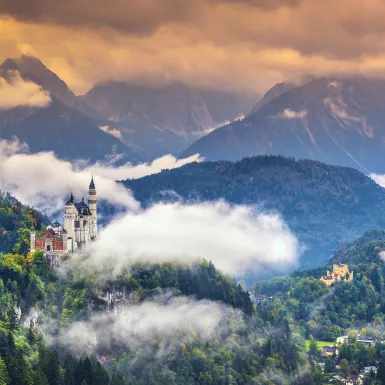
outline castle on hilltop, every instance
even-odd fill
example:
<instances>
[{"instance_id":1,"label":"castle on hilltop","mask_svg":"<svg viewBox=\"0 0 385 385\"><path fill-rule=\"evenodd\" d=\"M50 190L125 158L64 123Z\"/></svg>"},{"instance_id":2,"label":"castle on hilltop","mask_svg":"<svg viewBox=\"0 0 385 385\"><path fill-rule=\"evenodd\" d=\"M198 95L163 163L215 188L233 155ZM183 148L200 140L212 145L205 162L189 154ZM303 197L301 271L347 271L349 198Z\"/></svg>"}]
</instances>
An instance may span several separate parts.
<instances>
[{"instance_id":1,"label":"castle on hilltop","mask_svg":"<svg viewBox=\"0 0 385 385\"><path fill-rule=\"evenodd\" d=\"M326 284L327 286L331 286L333 283L338 282L346 281L348 282L353 281L353 272L354 271L350 272L347 264L333 264L333 272L329 272L328 270L326 275L321 277L320 280Z\"/></svg>"},{"instance_id":2,"label":"castle on hilltop","mask_svg":"<svg viewBox=\"0 0 385 385\"><path fill-rule=\"evenodd\" d=\"M65 206L65 210L63 220L63 225L57 222L48 226L46 231L42 236L37 238L34 229L30 234L30 251L32 252L39 249L44 251L48 261L52 264L57 264L63 255L73 253L77 250L87 250L91 242L96 239L98 234L97 223L97 208L96 189L93 177L89 186L89 192L88 205L82 198L81 202L75 202L72 192Z\"/></svg>"}]
</instances>

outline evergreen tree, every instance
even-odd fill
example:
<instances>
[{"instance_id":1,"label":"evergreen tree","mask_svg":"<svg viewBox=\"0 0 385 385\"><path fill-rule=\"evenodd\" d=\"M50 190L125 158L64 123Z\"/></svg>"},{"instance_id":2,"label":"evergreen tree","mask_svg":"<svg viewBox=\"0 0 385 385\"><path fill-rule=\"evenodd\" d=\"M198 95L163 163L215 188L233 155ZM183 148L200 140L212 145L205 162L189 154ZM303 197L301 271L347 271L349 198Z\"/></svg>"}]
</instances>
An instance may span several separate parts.
<instances>
[{"instance_id":1,"label":"evergreen tree","mask_svg":"<svg viewBox=\"0 0 385 385\"><path fill-rule=\"evenodd\" d=\"M125 383L122 377L118 375L114 374L113 374L110 382L109 385L125 385Z\"/></svg>"},{"instance_id":2,"label":"evergreen tree","mask_svg":"<svg viewBox=\"0 0 385 385\"><path fill-rule=\"evenodd\" d=\"M34 331L34 325L32 320L31 319L28 331L28 336L27 336L29 344L32 345L34 344L36 339Z\"/></svg>"},{"instance_id":3,"label":"evergreen tree","mask_svg":"<svg viewBox=\"0 0 385 385\"><path fill-rule=\"evenodd\" d=\"M385 364L383 360L382 359L379 363L379 366L377 374L377 380L379 380L380 381L382 385L385 385Z\"/></svg>"},{"instance_id":4,"label":"evergreen tree","mask_svg":"<svg viewBox=\"0 0 385 385\"><path fill-rule=\"evenodd\" d=\"M95 384L95 380L94 369L91 361L89 357L87 357L84 361L84 379L88 385L93 385Z\"/></svg>"},{"instance_id":5,"label":"evergreen tree","mask_svg":"<svg viewBox=\"0 0 385 385\"><path fill-rule=\"evenodd\" d=\"M8 385L10 380L9 378L8 371L4 362L0 356L0 385Z\"/></svg>"},{"instance_id":6,"label":"evergreen tree","mask_svg":"<svg viewBox=\"0 0 385 385\"><path fill-rule=\"evenodd\" d=\"M64 363L63 365L65 373L64 376L64 385L75 385L74 370L76 365L76 361L72 356L71 354L67 353L65 357Z\"/></svg>"},{"instance_id":7,"label":"evergreen tree","mask_svg":"<svg viewBox=\"0 0 385 385\"><path fill-rule=\"evenodd\" d=\"M61 370L59 358L56 350L54 350L49 353L49 356L47 368L47 377L49 385L61 385Z\"/></svg>"},{"instance_id":8,"label":"evergreen tree","mask_svg":"<svg viewBox=\"0 0 385 385\"><path fill-rule=\"evenodd\" d=\"M94 363L94 376L95 380L94 381L94 385L104 385L109 383L109 378L108 374L99 361L95 360Z\"/></svg>"}]
</instances>

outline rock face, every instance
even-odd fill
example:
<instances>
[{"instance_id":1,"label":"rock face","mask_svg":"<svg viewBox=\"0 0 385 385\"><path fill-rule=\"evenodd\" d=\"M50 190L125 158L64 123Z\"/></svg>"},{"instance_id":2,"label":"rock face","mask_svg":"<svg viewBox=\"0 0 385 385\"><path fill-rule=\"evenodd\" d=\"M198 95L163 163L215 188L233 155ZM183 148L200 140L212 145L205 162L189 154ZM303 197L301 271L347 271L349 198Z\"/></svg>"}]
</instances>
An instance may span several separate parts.
<instances>
[{"instance_id":1,"label":"rock face","mask_svg":"<svg viewBox=\"0 0 385 385\"><path fill-rule=\"evenodd\" d=\"M136 144L150 157L158 156L168 152L175 153L179 152L195 139L227 121L235 119L238 115L247 113L251 108L257 96L249 95L240 97L224 92L194 89L180 84L174 84L158 88L132 85L120 82L111 82L97 85L81 98L82 100L104 115L109 122L110 127L118 129L125 140Z\"/></svg>"},{"instance_id":2,"label":"rock face","mask_svg":"<svg viewBox=\"0 0 385 385\"><path fill-rule=\"evenodd\" d=\"M180 156L185 156L198 153L210 160L237 160L246 156L262 154L273 154L313 159L339 165L356 167L364 171L385 172L385 86L385 80L356 77L340 79L324 77L310 80L301 85L285 84L278 85L268 92L245 119L221 127L195 142Z\"/></svg>"}]
</instances>

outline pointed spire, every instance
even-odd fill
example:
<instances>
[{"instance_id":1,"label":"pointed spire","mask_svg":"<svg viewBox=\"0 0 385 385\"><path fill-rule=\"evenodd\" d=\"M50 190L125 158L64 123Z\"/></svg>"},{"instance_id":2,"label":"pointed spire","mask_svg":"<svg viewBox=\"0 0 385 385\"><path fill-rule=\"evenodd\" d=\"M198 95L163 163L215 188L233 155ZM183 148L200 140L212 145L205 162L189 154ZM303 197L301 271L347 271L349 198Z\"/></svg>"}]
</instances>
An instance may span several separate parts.
<instances>
[{"instance_id":1,"label":"pointed spire","mask_svg":"<svg viewBox=\"0 0 385 385\"><path fill-rule=\"evenodd\" d=\"M93 178L93 174L92 177L89 187L90 191L92 189L95 189L94 179Z\"/></svg>"},{"instance_id":2,"label":"pointed spire","mask_svg":"<svg viewBox=\"0 0 385 385\"><path fill-rule=\"evenodd\" d=\"M72 191L70 197L70 198L66 204L68 205L69 204L73 204L74 202L74 197Z\"/></svg>"}]
</instances>

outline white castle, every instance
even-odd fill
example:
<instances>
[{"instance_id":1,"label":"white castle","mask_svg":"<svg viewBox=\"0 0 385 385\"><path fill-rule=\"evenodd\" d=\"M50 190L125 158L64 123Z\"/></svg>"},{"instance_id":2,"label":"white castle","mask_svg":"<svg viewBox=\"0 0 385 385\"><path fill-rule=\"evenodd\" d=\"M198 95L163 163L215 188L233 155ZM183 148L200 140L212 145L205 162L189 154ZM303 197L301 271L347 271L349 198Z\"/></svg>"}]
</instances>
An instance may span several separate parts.
<instances>
[{"instance_id":1,"label":"white castle","mask_svg":"<svg viewBox=\"0 0 385 385\"><path fill-rule=\"evenodd\" d=\"M91 242L96 239L98 235L97 220L97 199L95 183L92 177L89 187L89 192L88 205L84 202L84 198L79 204L74 201L74 197L72 193L69 199L65 205L65 209L62 226L58 221L47 227L47 230L41 237L37 238L34 230L31 231L30 248L31 253L37 249L44 250L47 257L52 263L65 254L73 253L77 250L87 250Z\"/></svg>"}]
</instances>

